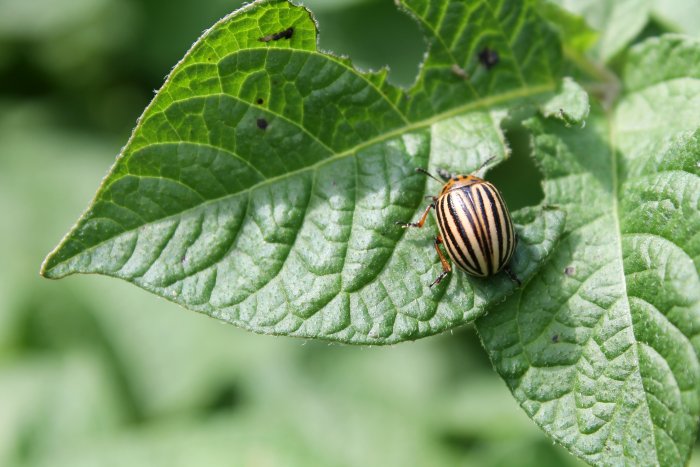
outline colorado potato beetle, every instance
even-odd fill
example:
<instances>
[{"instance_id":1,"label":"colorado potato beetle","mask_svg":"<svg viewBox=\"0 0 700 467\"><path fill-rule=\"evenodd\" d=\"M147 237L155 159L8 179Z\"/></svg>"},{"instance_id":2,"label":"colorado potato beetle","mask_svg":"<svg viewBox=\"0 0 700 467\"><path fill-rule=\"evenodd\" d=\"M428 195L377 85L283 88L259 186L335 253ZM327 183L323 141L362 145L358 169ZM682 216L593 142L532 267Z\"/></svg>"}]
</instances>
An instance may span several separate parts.
<instances>
[{"instance_id":1,"label":"colorado potato beetle","mask_svg":"<svg viewBox=\"0 0 700 467\"><path fill-rule=\"evenodd\" d=\"M444 245L449 257L461 270L478 277L486 277L504 270L512 280L519 284L521 283L510 270L508 264L514 252L517 240L509 211L501 195L494 185L474 175L453 175L438 168L438 174L442 181L423 169L416 170L444 184L439 196L430 196L432 203L428 205L418 222L397 224L403 227L422 227L431 209L435 209L439 233L435 238L434 244L444 271L430 284L430 288L438 283L451 271L451 267L438 245ZM475 173L492 160L488 159Z\"/></svg>"}]
</instances>

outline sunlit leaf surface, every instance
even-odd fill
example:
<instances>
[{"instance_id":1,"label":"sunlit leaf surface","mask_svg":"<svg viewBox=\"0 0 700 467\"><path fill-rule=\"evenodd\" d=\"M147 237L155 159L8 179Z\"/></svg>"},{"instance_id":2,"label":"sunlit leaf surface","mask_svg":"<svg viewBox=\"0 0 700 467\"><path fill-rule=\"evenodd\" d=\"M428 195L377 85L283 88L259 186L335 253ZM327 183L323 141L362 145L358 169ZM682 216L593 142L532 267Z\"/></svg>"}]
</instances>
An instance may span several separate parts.
<instances>
[{"instance_id":1,"label":"sunlit leaf surface","mask_svg":"<svg viewBox=\"0 0 700 467\"><path fill-rule=\"evenodd\" d=\"M557 40L528 2L405 1L401 6L420 22L430 46L416 83L408 92L386 82L387 72L367 73L355 69L349 61L316 50L316 26L308 10L283 1L258 1L220 21L199 40L175 68L147 110L86 213L44 264L43 275L55 278L74 273L99 273L122 278L179 304L257 332L320 338L356 343L390 343L430 335L473 320L513 291L515 285L503 274L481 281L457 272L433 290L428 287L441 270L431 243L436 227L431 221L423 231L405 231L394 223L414 219L425 206L424 194L439 192L440 187L413 169L440 167L467 174L495 155L494 164L509 155L500 126L509 108L544 96L557 89L560 57ZM528 209L515 215L520 242L512 265L520 278L526 282L553 248L564 214L555 210Z\"/></svg>"}]
</instances>

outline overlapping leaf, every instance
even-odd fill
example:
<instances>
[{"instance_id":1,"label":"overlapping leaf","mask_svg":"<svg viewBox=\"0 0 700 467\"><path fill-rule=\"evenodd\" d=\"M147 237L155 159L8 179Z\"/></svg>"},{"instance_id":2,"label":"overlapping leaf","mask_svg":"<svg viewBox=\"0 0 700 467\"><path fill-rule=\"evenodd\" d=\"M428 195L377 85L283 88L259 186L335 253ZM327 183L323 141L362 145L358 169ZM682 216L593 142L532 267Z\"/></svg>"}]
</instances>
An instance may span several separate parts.
<instances>
[{"instance_id":1,"label":"overlapping leaf","mask_svg":"<svg viewBox=\"0 0 700 467\"><path fill-rule=\"evenodd\" d=\"M632 50L625 75L626 94L610 117L597 112L584 129L541 117L529 121L534 135L535 156L544 171L546 200L567 210L566 228L559 247L537 277L497 312L477 321L478 329L495 365L527 413L550 435L580 457L597 465L684 465L694 444L700 410L700 281L697 275L700 255L700 112L700 79L691 59L700 53L700 42L676 36L650 40Z\"/></svg>"},{"instance_id":2,"label":"overlapping leaf","mask_svg":"<svg viewBox=\"0 0 700 467\"><path fill-rule=\"evenodd\" d=\"M581 15L592 28L599 33L598 39L590 50L591 54L605 62L609 61L622 51L625 47L629 45L648 23L652 9L652 0L609 0L587 1L565 0L549 0L554 3L577 15ZM586 37L585 28L579 24L577 40Z\"/></svg>"},{"instance_id":3,"label":"overlapping leaf","mask_svg":"<svg viewBox=\"0 0 700 467\"><path fill-rule=\"evenodd\" d=\"M556 88L559 50L556 40L538 18L530 2L500 1L408 0L401 5L421 22L430 47L415 85L407 92L386 82L387 72L360 73L347 60L316 51L316 26L308 11L281 0L258 1L222 20L209 30L177 65L140 120L132 136L86 213L44 264L43 275L55 278L78 272L104 274L122 278L184 306L258 332L332 339L357 343L389 343L429 335L472 320L515 288L505 276L482 282L456 273L439 288L427 288L440 269L430 243L435 225L421 231L404 231L393 224L414 218L424 205L423 195L440 189L413 171L417 167L442 167L466 173L493 155L502 160L508 153L499 125L508 106L546 94ZM515 215L521 242L514 261L517 273L527 280L552 247L564 216L558 211L528 210Z\"/></svg>"}]
</instances>

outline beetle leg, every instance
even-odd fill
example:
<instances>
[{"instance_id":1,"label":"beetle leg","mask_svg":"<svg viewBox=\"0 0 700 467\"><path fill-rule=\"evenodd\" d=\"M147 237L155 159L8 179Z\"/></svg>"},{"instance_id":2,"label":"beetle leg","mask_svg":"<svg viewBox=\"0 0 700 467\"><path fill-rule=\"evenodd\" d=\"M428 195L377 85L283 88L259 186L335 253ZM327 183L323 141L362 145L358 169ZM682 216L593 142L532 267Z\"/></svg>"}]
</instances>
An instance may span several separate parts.
<instances>
[{"instance_id":1,"label":"beetle leg","mask_svg":"<svg viewBox=\"0 0 700 467\"><path fill-rule=\"evenodd\" d=\"M516 283L518 287L522 285L521 281L519 279L515 273L511 270L509 265L506 265L503 270L506 274L512 281Z\"/></svg>"},{"instance_id":2,"label":"beetle leg","mask_svg":"<svg viewBox=\"0 0 700 467\"><path fill-rule=\"evenodd\" d=\"M447 276L447 274L451 272L451 267L449 263L443 254L439 247L439 245L444 242L439 235L435 237L434 245L435 249L439 256L442 265L443 271L430 285L431 289L435 285L439 284L443 278Z\"/></svg>"},{"instance_id":3,"label":"beetle leg","mask_svg":"<svg viewBox=\"0 0 700 467\"><path fill-rule=\"evenodd\" d=\"M434 203L431 203L431 204L427 206L424 212L418 222L408 223L395 222L397 223L395 224L402 226L403 228L412 227L416 227L421 228L424 224L430 210L430 209L435 208L435 207Z\"/></svg>"}]
</instances>

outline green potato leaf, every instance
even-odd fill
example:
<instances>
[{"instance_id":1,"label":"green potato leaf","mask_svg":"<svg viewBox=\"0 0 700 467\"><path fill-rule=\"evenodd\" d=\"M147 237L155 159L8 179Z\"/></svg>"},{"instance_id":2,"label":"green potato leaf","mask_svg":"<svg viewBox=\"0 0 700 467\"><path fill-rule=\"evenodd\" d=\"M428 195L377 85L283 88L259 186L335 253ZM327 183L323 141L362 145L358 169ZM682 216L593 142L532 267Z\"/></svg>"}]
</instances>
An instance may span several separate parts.
<instances>
[{"instance_id":1,"label":"green potato leaf","mask_svg":"<svg viewBox=\"0 0 700 467\"><path fill-rule=\"evenodd\" d=\"M599 33L597 40L593 45L590 52L595 58L607 63L621 52L632 42L648 23L652 8L652 0L549 0L553 3L576 15L581 15L592 28ZM579 27L577 36L573 36L580 41L584 27ZM571 24L571 20L563 24ZM552 8L547 6L546 10Z\"/></svg>"},{"instance_id":2,"label":"green potato leaf","mask_svg":"<svg viewBox=\"0 0 700 467\"><path fill-rule=\"evenodd\" d=\"M558 32L560 36L564 50L569 50L570 55L576 54L581 55L585 53L595 45L599 38L599 33L590 26L588 24L583 17L564 8L564 3L551 0L541 0L538 6L538 11Z\"/></svg>"},{"instance_id":3,"label":"green potato leaf","mask_svg":"<svg viewBox=\"0 0 700 467\"><path fill-rule=\"evenodd\" d=\"M697 37L700 37L700 23L696 20L700 15L700 3L693 0L653 0L653 6L652 15L653 19L657 21L670 30L676 32L680 32Z\"/></svg>"},{"instance_id":4,"label":"green potato leaf","mask_svg":"<svg viewBox=\"0 0 700 467\"><path fill-rule=\"evenodd\" d=\"M624 95L610 114L594 111L585 128L571 127L552 118L536 117L527 123L533 133L534 156L545 174L545 200L567 211L565 231L559 244L539 274L499 309L477 321L477 328L494 364L527 414L551 436L581 458L595 465L686 465L695 439L700 411L700 280L697 273L700 263L700 79L695 58L700 54L700 41L678 36L665 36L649 40L631 49L624 77Z\"/></svg>"},{"instance_id":5,"label":"green potato leaf","mask_svg":"<svg viewBox=\"0 0 700 467\"><path fill-rule=\"evenodd\" d=\"M89 208L41 267L44 277L58 278L75 273L98 273L121 278L185 307L261 333L328 339L351 343L392 343L434 334L474 320L513 291L516 286L503 274L481 281L456 272L436 288L427 287L441 270L430 240L437 230L431 219L423 230L404 230L394 224L415 219L426 206L424 195L438 192L440 187L414 170L439 167L466 174L494 156L494 164L509 155L500 124L511 108L543 99L559 86L560 48L555 34L535 14L536 2L429 0L405 0L399 6L417 19L427 37L428 51L415 84L407 91L387 83L387 70L372 73L356 70L349 60L318 51L316 25L308 10L282 0L258 1L221 20L202 36L174 69L143 115ZM531 277L553 247L563 224L562 211L530 208L514 214L519 240L512 268L524 282Z\"/></svg>"}]
</instances>

